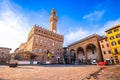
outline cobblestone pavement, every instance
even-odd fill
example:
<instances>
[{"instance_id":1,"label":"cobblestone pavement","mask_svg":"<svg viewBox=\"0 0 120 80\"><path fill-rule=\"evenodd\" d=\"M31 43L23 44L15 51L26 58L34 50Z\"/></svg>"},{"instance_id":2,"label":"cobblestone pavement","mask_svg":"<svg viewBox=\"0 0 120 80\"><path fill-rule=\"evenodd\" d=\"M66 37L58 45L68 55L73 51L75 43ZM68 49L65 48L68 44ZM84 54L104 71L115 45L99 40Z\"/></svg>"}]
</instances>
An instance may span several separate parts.
<instances>
[{"instance_id":1,"label":"cobblestone pavement","mask_svg":"<svg viewBox=\"0 0 120 80\"><path fill-rule=\"evenodd\" d=\"M101 67L94 65L83 65L85 66L79 65L76 66L72 65L44 65L46 66L42 65L44 66L19 66L15 68L10 68L7 66L0 66L0 80L87 80L84 78L95 72L99 70Z\"/></svg>"}]
</instances>

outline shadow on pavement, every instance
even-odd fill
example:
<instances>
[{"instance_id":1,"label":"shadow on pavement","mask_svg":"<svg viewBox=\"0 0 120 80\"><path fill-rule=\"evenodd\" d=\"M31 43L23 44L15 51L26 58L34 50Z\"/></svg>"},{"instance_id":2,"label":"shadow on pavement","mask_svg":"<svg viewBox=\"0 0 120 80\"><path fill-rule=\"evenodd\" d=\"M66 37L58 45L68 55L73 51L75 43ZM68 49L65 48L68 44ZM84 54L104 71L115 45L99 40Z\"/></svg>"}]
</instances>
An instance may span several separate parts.
<instances>
[{"instance_id":1,"label":"shadow on pavement","mask_svg":"<svg viewBox=\"0 0 120 80\"><path fill-rule=\"evenodd\" d=\"M18 67L20 66L16 67L16 68L25 69L33 69L35 68L23 67Z\"/></svg>"},{"instance_id":2,"label":"shadow on pavement","mask_svg":"<svg viewBox=\"0 0 120 80\"><path fill-rule=\"evenodd\" d=\"M0 78L0 80L9 80L11 79L6 79Z\"/></svg>"},{"instance_id":3,"label":"shadow on pavement","mask_svg":"<svg viewBox=\"0 0 120 80\"><path fill-rule=\"evenodd\" d=\"M85 66L83 67L94 66L92 65L84 65L72 64L43 64L38 66L49 67L82 67Z\"/></svg>"}]
</instances>

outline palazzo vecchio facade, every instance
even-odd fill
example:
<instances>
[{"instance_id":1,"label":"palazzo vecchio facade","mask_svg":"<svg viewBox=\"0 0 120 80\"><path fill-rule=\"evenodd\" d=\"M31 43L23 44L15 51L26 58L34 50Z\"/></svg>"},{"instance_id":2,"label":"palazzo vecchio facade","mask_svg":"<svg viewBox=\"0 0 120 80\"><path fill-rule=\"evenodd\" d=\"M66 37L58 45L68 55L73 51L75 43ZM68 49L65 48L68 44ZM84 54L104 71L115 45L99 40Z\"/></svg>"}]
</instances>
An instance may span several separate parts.
<instances>
[{"instance_id":1,"label":"palazzo vecchio facade","mask_svg":"<svg viewBox=\"0 0 120 80\"><path fill-rule=\"evenodd\" d=\"M61 35L57 33L57 24L58 18L56 14L56 12L53 8L51 11L50 20L50 30L44 29L46 28L41 27L38 25L34 25L32 29L30 31L28 35L28 38L26 42L21 44L17 50L17 52L20 51L18 52L23 51L27 51L32 52L40 56L37 59L44 63L44 62L49 60L53 63L55 63L56 59L57 56L59 56L57 55L62 56L63 45L64 37Z\"/></svg>"}]
</instances>

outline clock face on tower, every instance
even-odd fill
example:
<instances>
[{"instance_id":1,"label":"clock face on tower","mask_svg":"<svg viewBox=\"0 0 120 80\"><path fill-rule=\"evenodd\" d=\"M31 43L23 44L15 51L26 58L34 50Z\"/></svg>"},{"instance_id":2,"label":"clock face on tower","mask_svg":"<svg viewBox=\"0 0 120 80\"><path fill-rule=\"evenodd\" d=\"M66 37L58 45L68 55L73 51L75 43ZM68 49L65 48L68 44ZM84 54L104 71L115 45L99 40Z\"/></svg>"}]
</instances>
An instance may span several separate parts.
<instances>
[{"instance_id":1,"label":"clock face on tower","mask_svg":"<svg viewBox=\"0 0 120 80\"><path fill-rule=\"evenodd\" d=\"M53 32L56 33L56 30L53 29Z\"/></svg>"}]
</instances>

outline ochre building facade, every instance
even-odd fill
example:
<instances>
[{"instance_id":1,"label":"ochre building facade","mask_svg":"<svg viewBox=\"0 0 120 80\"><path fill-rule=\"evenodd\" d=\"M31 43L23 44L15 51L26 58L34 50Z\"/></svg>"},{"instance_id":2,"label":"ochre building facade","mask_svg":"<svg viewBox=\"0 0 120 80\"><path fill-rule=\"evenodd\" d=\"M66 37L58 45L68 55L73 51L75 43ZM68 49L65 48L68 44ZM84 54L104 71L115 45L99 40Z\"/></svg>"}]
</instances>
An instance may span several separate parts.
<instances>
[{"instance_id":1,"label":"ochre building facade","mask_svg":"<svg viewBox=\"0 0 120 80\"><path fill-rule=\"evenodd\" d=\"M118 64L120 63L120 24L117 25L107 30L106 31L106 35L110 44L110 46L112 53L113 54L115 63Z\"/></svg>"},{"instance_id":2,"label":"ochre building facade","mask_svg":"<svg viewBox=\"0 0 120 80\"><path fill-rule=\"evenodd\" d=\"M96 60L102 61L103 59L102 60L102 55L99 43L99 41L101 38L102 37L96 34L92 34L94 35L91 35L74 43L69 45L68 47L69 55L70 55L69 59L71 63L77 62L81 61L79 62L88 62L88 63L95 59Z\"/></svg>"}]
</instances>

